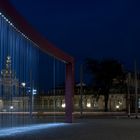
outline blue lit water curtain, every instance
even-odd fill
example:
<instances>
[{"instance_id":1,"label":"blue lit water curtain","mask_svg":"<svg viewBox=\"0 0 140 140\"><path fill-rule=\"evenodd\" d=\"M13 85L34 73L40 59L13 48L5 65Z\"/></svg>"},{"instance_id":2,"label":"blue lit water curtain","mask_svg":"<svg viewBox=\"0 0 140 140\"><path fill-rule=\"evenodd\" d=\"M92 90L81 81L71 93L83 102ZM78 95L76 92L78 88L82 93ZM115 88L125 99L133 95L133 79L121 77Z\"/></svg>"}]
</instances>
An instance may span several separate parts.
<instances>
[{"instance_id":1,"label":"blue lit water curtain","mask_svg":"<svg viewBox=\"0 0 140 140\"><path fill-rule=\"evenodd\" d=\"M37 90L36 89L38 85L39 79L39 56L41 52L38 46L17 28L16 28L12 22L11 23L5 15L0 12L0 71L5 68L6 60L7 56L10 56L11 58L11 68L13 72L15 72L16 77L19 81L19 83L26 83L30 83L31 85L31 79L34 83L34 87L33 94L36 94Z\"/></svg>"}]
</instances>

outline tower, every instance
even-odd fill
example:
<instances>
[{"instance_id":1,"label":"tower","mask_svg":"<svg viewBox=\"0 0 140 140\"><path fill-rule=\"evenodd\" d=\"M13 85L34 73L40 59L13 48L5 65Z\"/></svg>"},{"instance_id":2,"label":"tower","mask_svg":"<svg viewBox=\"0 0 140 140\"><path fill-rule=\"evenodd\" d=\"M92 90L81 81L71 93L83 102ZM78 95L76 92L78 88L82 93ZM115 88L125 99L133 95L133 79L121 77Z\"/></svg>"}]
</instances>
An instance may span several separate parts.
<instances>
[{"instance_id":1,"label":"tower","mask_svg":"<svg viewBox=\"0 0 140 140\"><path fill-rule=\"evenodd\" d=\"M2 69L1 71L0 86L0 91L2 96L3 104L3 108L7 110L10 109L11 105L12 107L13 101L13 97L17 95L18 95L19 89L19 84L18 79L16 79L15 71L14 73L12 70L11 61L11 57L9 56L7 56L6 61L5 69Z\"/></svg>"}]
</instances>

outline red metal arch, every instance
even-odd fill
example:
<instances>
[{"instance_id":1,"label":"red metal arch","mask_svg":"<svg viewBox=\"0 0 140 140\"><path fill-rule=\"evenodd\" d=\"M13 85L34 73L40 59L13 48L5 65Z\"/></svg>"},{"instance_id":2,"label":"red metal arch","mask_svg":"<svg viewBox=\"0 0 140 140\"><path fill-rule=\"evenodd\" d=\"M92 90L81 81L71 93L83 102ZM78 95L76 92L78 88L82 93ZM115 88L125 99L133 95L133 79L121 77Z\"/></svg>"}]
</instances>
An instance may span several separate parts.
<instances>
[{"instance_id":1,"label":"red metal arch","mask_svg":"<svg viewBox=\"0 0 140 140\"><path fill-rule=\"evenodd\" d=\"M66 122L72 122L72 114L73 106L72 99L74 91L74 58L65 53L59 49L55 47L45 38L39 34L36 30L31 27L27 22L17 11L10 3L9 0L0 0L0 12L2 12L12 21L15 26L29 38L39 46L40 48L41 49L47 53L51 54L52 55L57 58L66 63L66 74L65 91L66 109Z\"/></svg>"}]
</instances>

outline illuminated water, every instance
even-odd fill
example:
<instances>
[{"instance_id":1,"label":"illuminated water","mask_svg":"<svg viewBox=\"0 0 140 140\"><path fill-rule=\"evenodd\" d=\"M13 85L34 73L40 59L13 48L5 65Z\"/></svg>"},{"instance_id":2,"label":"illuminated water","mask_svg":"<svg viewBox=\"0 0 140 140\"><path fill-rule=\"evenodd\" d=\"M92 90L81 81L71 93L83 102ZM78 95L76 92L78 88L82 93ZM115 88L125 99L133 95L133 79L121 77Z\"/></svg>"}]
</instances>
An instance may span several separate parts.
<instances>
[{"instance_id":1,"label":"illuminated water","mask_svg":"<svg viewBox=\"0 0 140 140\"><path fill-rule=\"evenodd\" d=\"M63 123L51 123L49 124L39 124L29 125L22 127L16 127L8 128L0 129L0 137L11 136L27 132L35 131L39 131L41 129L46 129L60 127L67 125L69 124Z\"/></svg>"},{"instance_id":2,"label":"illuminated water","mask_svg":"<svg viewBox=\"0 0 140 140\"><path fill-rule=\"evenodd\" d=\"M56 121L55 112L58 110L62 109L61 104L57 107L55 98L56 92L55 90L58 85L60 86L65 80L65 64L53 56L39 49L39 46L36 44L25 35L21 32L7 19L6 15L2 14L0 10L0 136L11 135L15 135L15 134L34 130L61 126L64 123L59 123L55 124ZM49 111L50 110L54 113L51 117L45 116L42 118L33 115L34 112L45 112ZM50 101L46 100L40 100L45 98L40 98L40 96L46 96L49 92L53 96ZM62 120L58 122L64 122L64 119ZM51 122L53 124L47 124ZM17 113L15 116L15 111Z\"/></svg>"}]
</instances>

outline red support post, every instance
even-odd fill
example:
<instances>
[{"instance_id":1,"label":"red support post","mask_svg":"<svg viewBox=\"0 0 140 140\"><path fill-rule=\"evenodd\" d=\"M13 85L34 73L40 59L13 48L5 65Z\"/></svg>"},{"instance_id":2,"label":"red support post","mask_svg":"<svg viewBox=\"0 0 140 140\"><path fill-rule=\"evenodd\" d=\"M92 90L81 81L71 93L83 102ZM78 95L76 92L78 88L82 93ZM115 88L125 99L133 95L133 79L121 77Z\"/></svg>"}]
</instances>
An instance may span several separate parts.
<instances>
[{"instance_id":1,"label":"red support post","mask_svg":"<svg viewBox=\"0 0 140 140\"><path fill-rule=\"evenodd\" d=\"M74 87L74 64L72 63L67 63L66 66L66 75L65 90L65 101L66 105L65 112L65 121L68 123L72 123L72 117L73 107L73 103Z\"/></svg>"}]
</instances>

